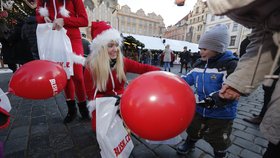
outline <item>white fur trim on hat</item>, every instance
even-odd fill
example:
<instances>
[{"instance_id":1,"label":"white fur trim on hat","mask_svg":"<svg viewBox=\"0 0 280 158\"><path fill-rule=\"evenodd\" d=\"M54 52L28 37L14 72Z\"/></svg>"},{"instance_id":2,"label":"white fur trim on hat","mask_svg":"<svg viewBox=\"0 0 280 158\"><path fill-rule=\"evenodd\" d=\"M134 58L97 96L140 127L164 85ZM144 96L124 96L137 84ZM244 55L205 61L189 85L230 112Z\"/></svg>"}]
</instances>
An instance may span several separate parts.
<instances>
[{"instance_id":1,"label":"white fur trim on hat","mask_svg":"<svg viewBox=\"0 0 280 158\"><path fill-rule=\"evenodd\" d=\"M89 114L92 119L92 113L96 108L96 101L94 100L90 100L87 105L87 106L89 113Z\"/></svg>"},{"instance_id":2,"label":"white fur trim on hat","mask_svg":"<svg viewBox=\"0 0 280 158\"><path fill-rule=\"evenodd\" d=\"M91 54L94 56L96 56L98 52L99 52L102 47L103 46L107 45L111 40L116 41L119 45L120 47L122 44L122 38L120 34L120 32L113 28L111 28L109 29L104 31L100 34L95 37L97 38L94 38L92 42L90 47L91 51Z\"/></svg>"}]
</instances>

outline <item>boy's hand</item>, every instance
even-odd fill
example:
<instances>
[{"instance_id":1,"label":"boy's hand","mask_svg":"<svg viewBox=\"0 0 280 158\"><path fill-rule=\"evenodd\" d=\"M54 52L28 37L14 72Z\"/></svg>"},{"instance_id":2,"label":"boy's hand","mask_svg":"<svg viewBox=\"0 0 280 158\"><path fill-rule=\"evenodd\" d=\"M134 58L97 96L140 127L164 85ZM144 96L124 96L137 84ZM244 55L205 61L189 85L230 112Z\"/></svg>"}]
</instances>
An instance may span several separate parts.
<instances>
[{"instance_id":1,"label":"boy's hand","mask_svg":"<svg viewBox=\"0 0 280 158\"><path fill-rule=\"evenodd\" d=\"M224 84L221 89L219 93L219 96L224 99L233 100L238 100L240 98L241 94L241 93L232 87L231 87L228 85Z\"/></svg>"}]
</instances>

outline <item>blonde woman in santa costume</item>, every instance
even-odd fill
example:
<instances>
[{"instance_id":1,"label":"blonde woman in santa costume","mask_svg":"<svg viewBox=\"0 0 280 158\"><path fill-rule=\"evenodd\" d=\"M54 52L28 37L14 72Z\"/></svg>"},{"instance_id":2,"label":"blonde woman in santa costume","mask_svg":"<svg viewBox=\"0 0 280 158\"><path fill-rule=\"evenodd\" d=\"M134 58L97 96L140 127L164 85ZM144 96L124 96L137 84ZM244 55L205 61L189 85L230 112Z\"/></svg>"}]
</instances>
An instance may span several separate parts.
<instances>
[{"instance_id":1,"label":"blonde woman in santa costume","mask_svg":"<svg viewBox=\"0 0 280 158\"><path fill-rule=\"evenodd\" d=\"M88 26L88 18L82 0L37 0L36 18L38 23L53 23L53 29L60 30L63 26L67 31L67 35L70 39L72 46L73 52L79 55L83 56L83 49L80 30L79 32L79 27L84 27ZM82 65L78 64L74 64L73 67L74 71L74 75L68 81L65 90L66 100L68 108L68 113L64 120L64 123L68 123L74 120L77 115L77 111L75 99L75 92L77 97L79 110L82 117L82 119L89 119L88 111L86 107L86 97L84 81L83 74L83 69Z\"/></svg>"},{"instance_id":2,"label":"blonde woman in santa costume","mask_svg":"<svg viewBox=\"0 0 280 158\"><path fill-rule=\"evenodd\" d=\"M124 57L121 52L122 38L117 30L114 29L104 21L98 22L92 22L91 34L93 39L91 46L91 52L86 61L86 69L84 75L86 87L86 92L89 100L91 100L88 105L90 110L89 110L92 115L92 122L93 130L95 130L95 106L93 100L97 97L109 96L114 95L121 95L124 91L124 87L127 80L126 75L127 72L133 73L142 74L146 72L160 70L160 68L153 66L142 64Z\"/></svg>"}]
</instances>

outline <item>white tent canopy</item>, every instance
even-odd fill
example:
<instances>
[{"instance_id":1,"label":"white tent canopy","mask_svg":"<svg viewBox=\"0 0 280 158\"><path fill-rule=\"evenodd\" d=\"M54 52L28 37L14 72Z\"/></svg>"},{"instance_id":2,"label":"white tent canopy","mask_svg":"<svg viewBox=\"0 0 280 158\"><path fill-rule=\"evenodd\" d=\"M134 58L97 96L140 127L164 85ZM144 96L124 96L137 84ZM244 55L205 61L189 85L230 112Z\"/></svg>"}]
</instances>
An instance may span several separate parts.
<instances>
[{"instance_id":1,"label":"white tent canopy","mask_svg":"<svg viewBox=\"0 0 280 158\"><path fill-rule=\"evenodd\" d=\"M123 33L123 37L132 36L137 40L143 43L144 44L146 49L160 50L164 50L165 46L165 45L169 44L171 49L174 51L183 51L183 47L186 46L189 48L187 49L191 49L191 52L197 52L199 51L198 46L198 44L192 43L186 41L182 41L170 39L156 37L146 36L141 35L129 34ZM163 40L165 40L165 43L163 43Z\"/></svg>"}]
</instances>

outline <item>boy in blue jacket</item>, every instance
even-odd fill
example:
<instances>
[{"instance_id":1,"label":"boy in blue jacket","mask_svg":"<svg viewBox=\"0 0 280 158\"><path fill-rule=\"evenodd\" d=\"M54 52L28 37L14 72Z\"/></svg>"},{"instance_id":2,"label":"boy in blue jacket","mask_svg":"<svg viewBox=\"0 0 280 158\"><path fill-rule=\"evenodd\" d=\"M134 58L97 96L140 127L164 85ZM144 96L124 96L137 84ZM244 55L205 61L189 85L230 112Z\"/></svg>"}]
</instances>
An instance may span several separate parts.
<instances>
[{"instance_id":1,"label":"boy in blue jacket","mask_svg":"<svg viewBox=\"0 0 280 158\"><path fill-rule=\"evenodd\" d=\"M194 86L196 98L196 113L191 124L187 130L188 136L185 142L177 147L177 152L180 154L185 154L194 149L196 141L202 138L208 142L213 147L215 158L220 158L225 157L227 148L231 145L230 134L231 134L233 121L236 116L237 108L237 101L231 101L220 98L218 94L226 77L233 72L237 65L238 59L231 51L226 51L229 43L229 33L226 25L219 24L215 26L210 30L203 34L199 41L199 46L201 58L194 64L194 69L184 76L181 77L190 85Z\"/></svg>"}]
</instances>

